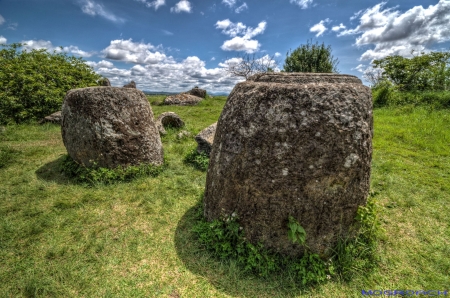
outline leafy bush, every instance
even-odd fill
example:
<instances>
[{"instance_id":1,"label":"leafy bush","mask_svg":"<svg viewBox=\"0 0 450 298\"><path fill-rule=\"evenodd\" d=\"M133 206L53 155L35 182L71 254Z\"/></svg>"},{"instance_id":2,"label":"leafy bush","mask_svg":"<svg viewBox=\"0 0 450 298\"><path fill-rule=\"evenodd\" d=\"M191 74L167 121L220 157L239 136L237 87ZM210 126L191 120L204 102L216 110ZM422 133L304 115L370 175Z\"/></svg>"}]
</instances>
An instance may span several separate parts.
<instances>
[{"instance_id":1,"label":"leafy bush","mask_svg":"<svg viewBox=\"0 0 450 298\"><path fill-rule=\"evenodd\" d=\"M195 168L202 171L206 171L208 169L209 161L209 157L206 153L202 152L203 153L198 153L196 149L192 149L186 156L184 160L184 162L191 165Z\"/></svg>"},{"instance_id":2,"label":"leafy bush","mask_svg":"<svg viewBox=\"0 0 450 298\"><path fill-rule=\"evenodd\" d=\"M71 89L92 86L96 86L101 76L95 74L92 68L81 59L62 53L49 53L45 49L29 51L25 50L19 51L21 44L13 44L4 46L0 53L0 123L15 122L15 123L42 118L60 109L65 95Z\"/></svg>"},{"instance_id":3,"label":"leafy bush","mask_svg":"<svg viewBox=\"0 0 450 298\"><path fill-rule=\"evenodd\" d=\"M123 167L119 166L114 169L110 169L96 166L89 168L77 163L68 155L66 155L61 164L61 171L70 177L81 183L87 183L88 185L105 184L111 184L117 182L125 182L139 177L150 176L154 177L160 174L167 166L166 162L161 166L156 166L149 164L143 164L136 166Z\"/></svg>"},{"instance_id":4,"label":"leafy bush","mask_svg":"<svg viewBox=\"0 0 450 298\"><path fill-rule=\"evenodd\" d=\"M293 51L288 52L285 61L284 67L284 71L289 72L301 72L324 73L338 73L337 69L338 59L333 57L331 53L331 46L326 47L323 42L320 46L318 43L312 44L310 40L306 44L302 45Z\"/></svg>"},{"instance_id":5,"label":"leafy bush","mask_svg":"<svg viewBox=\"0 0 450 298\"><path fill-rule=\"evenodd\" d=\"M390 101L390 96L391 98L393 91L394 93L394 88L392 84L388 81L382 81L377 84L376 87L372 88L373 99L373 103L374 107L380 107L387 106Z\"/></svg>"},{"instance_id":6,"label":"leafy bush","mask_svg":"<svg viewBox=\"0 0 450 298\"><path fill-rule=\"evenodd\" d=\"M394 107L403 106L425 106L438 109L443 109L450 108L450 91L443 91L403 92L398 90L390 83L386 81L385 83L379 84L374 88L372 88L373 101L374 107L383 107L390 106Z\"/></svg>"},{"instance_id":7,"label":"leafy bush","mask_svg":"<svg viewBox=\"0 0 450 298\"><path fill-rule=\"evenodd\" d=\"M380 80L387 80L393 84L399 91L436 91L449 90L450 86L450 51L445 52L440 52L420 53L420 55L416 55L411 58L407 58L397 55L388 56L384 58L373 61L373 68L382 70Z\"/></svg>"}]
</instances>

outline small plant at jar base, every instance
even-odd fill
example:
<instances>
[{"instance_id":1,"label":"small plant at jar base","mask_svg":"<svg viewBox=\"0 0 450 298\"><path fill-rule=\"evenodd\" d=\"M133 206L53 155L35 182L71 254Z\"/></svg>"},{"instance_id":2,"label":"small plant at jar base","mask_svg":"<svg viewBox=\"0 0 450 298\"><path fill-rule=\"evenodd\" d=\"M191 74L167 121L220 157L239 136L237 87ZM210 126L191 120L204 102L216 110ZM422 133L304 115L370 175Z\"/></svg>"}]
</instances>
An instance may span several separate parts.
<instances>
[{"instance_id":1,"label":"small plant at jar base","mask_svg":"<svg viewBox=\"0 0 450 298\"><path fill-rule=\"evenodd\" d=\"M355 236L351 237L341 237L334 249L332 259L337 273L342 279L347 281L358 275L364 274L376 266L378 259L376 252L377 243L384 230L382 228L377 215L378 211L378 206L374 196L369 196L366 206L360 206L357 212L356 219L356 229Z\"/></svg>"},{"instance_id":2,"label":"small plant at jar base","mask_svg":"<svg viewBox=\"0 0 450 298\"><path fill-rule=\"evenodd\" d=\"M154 177L160 174L167 166L166 160L161 166L157 166L149 164L143 164L136 166L131 166L125 167L119 166L114 169L99 167L95 164L91 167L87 167L76 162L68 155L66 155L61 164L61 171L69 177L75 178L79 183L87 183L88 185L103 184L110 184L118 182L126 182L139 177L149 176Z\"/></svg>"},{"instance_id":3,"label":"small plant at jar base","mask_svg":"<svg viewBox=\"0 0 450 298\"><path fill-rule=\"evenodd\" d=\"M202 171L206 171L208 169L209 161L209 156L205 153L204 152L200 153L199 154L195 148L188 153L184 159L184 162L191 165L195 168Z\"/></svg>"},{"instance_id":4,"label":"small plant at jar base","mask_svg":"<svg viewBox=\"0 0 450 298\"><path fill-rule=\"evenodd\" d=\"M310 253L306 250L304 255L300 258L296 258L285 256L267 249L261 243L253 244L246 240L244 230L240 227L238 216L234 213L228 216L209 222L204 219L203 214L201 206L193 230L200 244L217 258L223 260L234 259L244 272L256 274L263 277L267 277L272 274L287 274L292 277L303 287L308 286L326 281L327 277L334 274L333 268L326 263L316 254ZM298 222L294 233L298 233ZM306 232L303 238L306 238Z\"/></svg>"},{"instance_id":5,"label":"small plant at jar base","mask_svg":"<svg viewBox=\"0 0 450 298\"><path fill-rule=\"evenodd\" d=\"M267 249L261 243L253 244L246 240L244 231L239 224L239 218L235 213L209 222L203 217L203 208L199 207L197 218L193 230L200 244L218 258L222 260L234 259L244 272L256 273L261 276L266 277L274 273L281 274L285 273L292 277L303 287L325 282L333 277L338 276L345 280L350 280L353 276L363 274L375 266L377 260L375 252L377 241L382 230L377 217L377 206L374 198L370 197L366 206L361 206L358 210L356 218L355 235L351 237L339 239L337 245L333 248L331 256L325 261L317 254L312 252L306 245L306 230L290 215L288 219L287 232L290 240L304 247L304 255L299 258L285 256Z\"/></svg>"},{"instance_id":6,"label":"small plant at jar base","mask_svg":"<svg viewBox=\"0 0 450 298\"><path fill-rule=\"evenodd\" d=\"M289 229L288 234L289 239L294 243L297 243L301 245L304 245L306 240L306 232L302 226L291 216L288 217L289 221L288 225Z\"/></svg>"}]
</instances>

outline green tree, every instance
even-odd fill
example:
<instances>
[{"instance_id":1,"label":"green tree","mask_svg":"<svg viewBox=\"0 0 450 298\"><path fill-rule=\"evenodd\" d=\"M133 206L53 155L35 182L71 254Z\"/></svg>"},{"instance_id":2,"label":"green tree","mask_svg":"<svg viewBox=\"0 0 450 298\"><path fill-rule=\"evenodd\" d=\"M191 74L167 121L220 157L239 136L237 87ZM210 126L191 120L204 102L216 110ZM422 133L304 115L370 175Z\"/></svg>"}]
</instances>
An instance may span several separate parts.
<instances>
[{"instance_id":1,"label":"green tree","mask_svg":"<svg viewBox=\"0 0 450 298\"><path fill-rule=\"evenodd\" d=\"M400 91L436 91L449 90L450 86L450 52L435 52L425 53L423 52L415 56L413 51L413 58L407 58L397 55L388 56L382 59L374 60L372 64L372 68L382 70L380 81L386 80L392 83Z\"/></svg>"},{"instance_id":2,"label":"green tree","mask_svg":"<svg viewBox=\"0 0 450 298\"><path fill-rule=\"evenodd\" d=\"M19 123L25 121L39 119L61 109L62 102L67 91L71 89L92 86L96 86L101 76L95 73L91 67L84 63L84 59L69 56L65 53L49 53L46 49L26 51L28 50L21 50L22 44L4 45L0 52L0 123L14 122Z\"/></svg>"},{"instance_id":3,"label":"green tree","mask_svg":"<svg viewBox=\"0 0 450 298\"><path fill-rule=\"evenodd\" d=\"M302 72L325 73L336 73L339 71L337 69L338 59L333 57L331 53L331 46L325 46L323 42L321 45L317 42L314 44L309 41L307 43L300 46L293 51L288 52L285 61L284 67L284 71L289 72Z\"/></svg>"}]
</instances>

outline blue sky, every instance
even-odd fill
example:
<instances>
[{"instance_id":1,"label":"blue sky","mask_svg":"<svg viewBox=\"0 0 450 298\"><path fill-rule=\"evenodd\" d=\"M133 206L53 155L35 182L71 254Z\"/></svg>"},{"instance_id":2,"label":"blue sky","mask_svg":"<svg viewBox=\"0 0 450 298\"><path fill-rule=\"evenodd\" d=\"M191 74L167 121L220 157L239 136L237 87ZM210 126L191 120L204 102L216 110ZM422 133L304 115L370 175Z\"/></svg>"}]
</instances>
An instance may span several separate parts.
<instances>
[{"instance_id":1,"label":"blue sky","mask_svg":"<svg viewBox=\"0 0 450 298\"><path fill-rule=\"evenodd\" d=\"M97 72L110 79L113 86L121 86L133 79L140 90L180 92L198 86L210 92L229 92L241 78L232 77L223 70L227 64L234 63L245 54L254 54L256 58L274 57L278 62L278 68L282 68L287 52L310 40L332 46L333 56L339 59L338 69L340 73L357 75L360 79L372 60L395 54L410 56L412 51L448 50L450 46L450 0L394 0L383 2L375 0L274 0L270 1L254 0L154 0L0 0L0 44L27 43L26 49L45 48L60 51L60 46L69 54L83 57Z\"/></svg>"}]
</instances>

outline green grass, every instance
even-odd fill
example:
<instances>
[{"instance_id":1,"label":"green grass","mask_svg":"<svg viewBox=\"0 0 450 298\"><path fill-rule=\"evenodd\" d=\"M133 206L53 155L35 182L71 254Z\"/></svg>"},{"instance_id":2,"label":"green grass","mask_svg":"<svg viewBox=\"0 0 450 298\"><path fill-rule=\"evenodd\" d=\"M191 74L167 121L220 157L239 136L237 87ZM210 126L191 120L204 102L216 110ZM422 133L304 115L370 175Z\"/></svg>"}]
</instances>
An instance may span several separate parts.
<instances>
[{"instance_id":1,"label":"green grass","mask_svg":"<svg viewBox=\"0 0 450 298\"><path fill-rule=\"evenodd\" d=\"M378 109L374 111L375 126L371 191L379 202L381 223L386 231L376 250L380 258L378 267L369 273L363 272L348 282L333 279L319 286L303 289L286 276L266 279L243 274L235 262L219 261L197 245L192 231L200 198L204 190L206 173L183 161L186 155L197 146L193 138L177 139L178 130L169 129L167 135L162 138L168 167L157 177L142 177L130 182L90 187L81 185L61 174L59 166L66 152L61 139L60 127L52 124L7 126L5 131L0 133L0 203L0 297L361 297L361 289L408 289L449 290L450 279L450 112L446 110L435 111L426 109L400 108L396 109ZM180 130L188 130L193 136L217 120L226 97L216 97L204 101L195 107L152 106L155 116L166 111L176 112L187 125ZM150 101L162 101L163 97L153 96Z\"/></svg>"}]
</instances>

